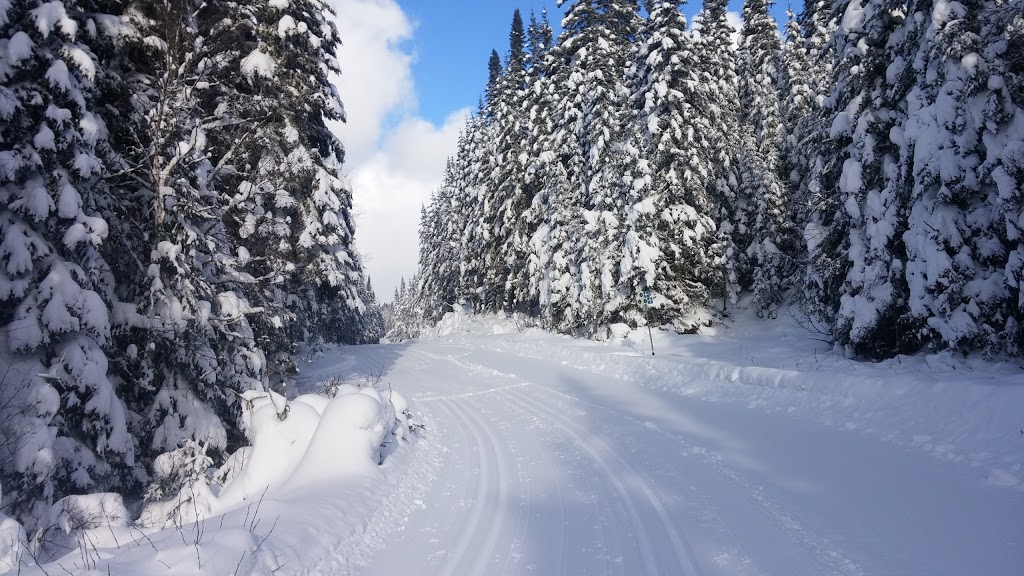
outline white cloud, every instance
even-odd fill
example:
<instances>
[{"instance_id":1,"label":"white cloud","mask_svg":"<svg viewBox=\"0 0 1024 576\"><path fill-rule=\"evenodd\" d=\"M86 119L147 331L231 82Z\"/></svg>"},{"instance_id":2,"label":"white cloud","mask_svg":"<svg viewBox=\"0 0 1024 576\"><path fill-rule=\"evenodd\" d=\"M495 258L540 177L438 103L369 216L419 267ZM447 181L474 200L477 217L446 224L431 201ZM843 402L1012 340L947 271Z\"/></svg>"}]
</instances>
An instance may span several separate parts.
<instances>
[{"instance_id":1,"label":"white cloud","mask_svg":"<svg viewBox=\"0 0 1024 576\"><path fill-rule=\"evenodd\" d=\"M348 119L347 124L335 126L335 130L346 146L350 163L357 163L371 155L378 145L385 122L390 118L411 114L417 108L411 66L414 57L403 49L403 44L412 38L414 26L407 16L393 0L331 0L337 16L337 24L343 45L339 48L338 59L342 69L342 77L334 79L346 108Z\"/></svg>"},{"instance_id":2,"label":"white cloud","mask_svg":"<svg viewBox=\"0 0 1024 576\"><path fill-rule=\"evenodd\" d=\"M447 158L454 154L460 130L464 125L468 109L451 114L443 126L437 127L421 118L408 118L387 135L383 147L373 156L355 168L351 174L357 212L357 244L366 257L366 265L380 300L389 300L401 277L410 277L418 267L418 228L421 206L428 202L431 194L441 183Z\"/></svg>"},{"instance_id":3,"label":"white cloud","mask_svg":"<svg viewBox=\"0 0 1024 576\"><path fill-rule=\"evenodd\" d=\"M356 239L379 299L389 301L401 277L409 277L416 271L418 262L418 227L421 207L441 182L447 158L455 153L459 131L464 124L467 112L463 110L453 112L441 127L415 115L417 104L411 67L414 57L406 51L405 43L412 38L415 26L394 0L331 0L337 15L337 23L343 43L338 55L343 77L335 80L349 116L347 124L333 127L346 146L346 170L352 183L357 225Z\"/></svg>"}]
</instances>

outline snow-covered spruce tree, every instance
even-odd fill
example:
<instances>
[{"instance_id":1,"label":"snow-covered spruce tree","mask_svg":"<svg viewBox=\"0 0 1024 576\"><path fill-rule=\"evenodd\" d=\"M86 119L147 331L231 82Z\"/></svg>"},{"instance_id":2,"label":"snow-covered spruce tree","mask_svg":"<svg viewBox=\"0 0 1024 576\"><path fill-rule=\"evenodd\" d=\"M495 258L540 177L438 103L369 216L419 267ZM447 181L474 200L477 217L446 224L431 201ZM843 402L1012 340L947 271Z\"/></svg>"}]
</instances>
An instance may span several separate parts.
<instances>
[{"instance_id":1,"label":"snow-covered spruce tree","mask_svg":"<svg viewBox=\"0 0 1024 576\"><path fill-rule=\"evenodd\" d=\"M366 283L359 291L359 297L366 307L366 311L362 316L362 332L360 339L363 343L376 344L385 336L385 324L381 305L377 301L376 295L372 285L371 278L367 276Z\"/></svg>"},{"instance_id":2,"label":"snow-covered spruce tree","mask_svg":"<svg viewBox=\"0 0 1024 576\"><path fill-rule=\"evenodd\" d=\"M746 0L743 11L743 23L737 55L740 92L741 153L738 157L739 183L739 204L747 208L750 230L748 243L740 246L747 259L741 261L740 278L749 277L753 298L752 304L758 312L773 317L796 271L795 259L798 246L794 227L790 219L788 185L778 176L782 170L781 153L783 129L779 98L779 89L781 48L777 24L769 12L770 0Z\"/></svg>"},{"instance_id":3,"label":"snow-covered spruce tree","mask_svg":"<svg viewBox=\"0 0 1024 576\"><path fill-rule=\"evenodd\" d=\"M26 382L1 382L0 397L19 405L7 426L19 435L4 442L0 475L5 491L5 505L31 532L37 529L46 504L70 494L126 488L133 483L134 446L127 430L127 419L116 388L107 377L108 360L103 348L109 341L113 279L101 252L109 227L97 207L114 192L103 181L110 157L105 123L98 111L97 96L108 75L101 59L112 49L116 19L99 11L93 2L69 1L4 3L0 8L0 245L0 334L6 341L2 347L39 366Z\"/></svg>"},{"instance_id":4,"label":"snow-covered spruce tree","mask_svg":"<svg viewBox=\"0 0 1024 576\"><path fill-rule=\"evenodd\" d=\"M422 309L419 304L418 275L414 275L408 283L403 277L399 286L396 290L392 304L392 309L387 325L387 333L386 338L390 341L396 343L419 336L421 330L423 315Z\"/></svg>"},{"instance_id":5,"label":"snow-covered spruce tree","mask_svg":"<svg viewBox=\"0 0 1024 576\"><path fill-rule=\"evenodd\" d=\"M818 107L814 71L808 47L809 43L791 9L788 13L785 37L782 47L782 67L779 86L780 94L780 110L783 128L783 138L780 150L780 178L790 191L790 211L797 229L802 230L805 213L799 194L800 186L809 160L804 153L806 149L801 143L800 133L801 123L814 114Z\"/></svg>"},{"instance_id":6,"label":"snow-covered spruce tree","mask_svg":"<svg viewBox=\"0 0 1024 576\"><path fill-rule=\"evenodd\" d=\"M984 0L968 0L953 3L911 2L907 22L925 22L925 27L895 65L904 65L913 87L908 97L907 143L912 149L913 184L908 229L904 236L908 254L909 311L922 325L924 341L941 348L949 347L963 351L982 349L991 354L1016 349L1020 342L1015 289L1005 275L1009 251L1013 249L999 211L1000 196L1020 195L1019 182L1010 177L1001 184L992 172L996 165L984 165L986 152L1020 139L1009 133L1015 112L1001 81L1005 60L982 44L982 19Z\"/></svg>"},{"instance_id":7,"label":"snow-covered spruce tree","mask_svg":"<svg viewBox=\"0 0 1024 576\"><path fill-rule=\"evenodd\" d=\"M493 146L493 128L487 121L487 109L481 101L475 116L468 121L466 127L467 153L464 159L462 186L464 190L463 195L467 207L461 242L465 256L460 265L460 300L470 305L478 312L487 310L483 294L486 271L486 256L492 232L487 224L493 204L489 202L489 191L487 187L487 169L491 164L491 154Z\"/></svg>"},{"instance_id":8,"label":"snow-covered spruce tree","mask_svg":"<svg viewBox=\"0 0 1024 576\"><path fill-rule=\"evenodd\" d=\"M627 299L625 319L635 325L645 316L637 301L640 290L650 289L654 298L652 321L658 324L673 324L678 331L692 331L700 320L694 315L708 304L709 288L721 282L714 258L715 225L712 215L712 203L708 195L713 176L711 156L715 150L707 139L709 117L699 112L694 103L714 97L700 81L694 41L687 31L680 1L657 0L650 3L633 72L639 116L638 121L642 162L636 164L640 170L646 169L647 177L637 173L630 187L625 218L625 240L620 282Z\"/></svg>"},{"instance_id":9,"label":"snow-covered spruce tree","mask_svg":"<svg viewBox=\"0 0 1024 576\"><path fill-rule=\"evenodd\" d=\"M468 125L461 134L458 143L456 156L449 163L450 174L446 174L445 182L448 186L440 196L442 204L439 209L445 216L439 219L438 224L442 227L444 239L447 243L445 249L452 257L446 261L438 261L435 265L441 272L437 283L439 292L435 296L436 300L442 302L446 309L465 303L465 293L462 285L463 271L463 263L469 259L465 244L466 237L465 232L469 225L469 214L472 208L472 203L466 183L468 176L468 147L470 142L466 132Z\"/></svg>"},{"instance_id":10,"label":"snow-covered spruce tree","mask_svg":"<svg viewBox=\"0 0 1024 576\"><path fill-rule=\"evenodd\" d=\"M423 292L421 296L427 320L436 321L459 305L460 263L463 259L462 233L466 223L464 219L464 190L460 184L459 162L457 158L449 159L443 181L430 206L430 226L425 233L421 227L421 250L427 245L429 252L425 254L421 253L420 267ZM459 151L464 150L465 138L460 138Z\"/></svg>"},{"instance_id":11,"label":"snow-covered spruce tree","mask_svg":"<svg viewBox=\"0 0 1024 576\"><path fill-rule=\"evenodd\" d=\"M629 92L625 80L625 68L631 57L632 46L641 24L637 0L577 0L568 8L556 51L571 71L559 90L566 97L557 114L563 135L561 148L570 155L566 170L570 185L579 188L584 221L574 257L579 267L569 305L576 308L571 317L575 325L565 327L581 334L593 334L599 326L618 319L626 298L619 290L618 279L622 245L621 221L625 210L623 177L629 155L624 150L632 119L629 109Z\"/></svg>"},{"instance_id":12,"label":"snow-covered spruce tree","mask_svg":"<svg viewBox=\"0 0 1024 576\"><path fill-rule=\"evenodd\" d=\"M528 92L524 104L528 111L529 125L526 184L532 198L527 215L534 231L530 239L530 292L537 300L547 329L573 324L565 319L570 305L570 288L576 263L571 259L577 221L574 211L578 205L579 190L570 186L568 172L572 157L566 147L568 143L561 125L563 114L576 109L567 107L563 92L570 70L557 47L552 44L553 33L547 23L546 13L541 23L530 27L529 43L531 47Z\"/></svg>"},{"instance_id":13,"label":"snow-covered spruce tree","mask_svg":"<svg viewBox=\"0 0 1024 576\"><path fill-rule=\"evenodd\" d=\"M1024 7L1018 1L994 0L985 3L980 17L982 25L980 34L981 54L990 69L988 85L990 92L983 112L988 120L982 140L985 144L985 154L982 169L984 181L990 189L996 191L998 214L1005 229L1005 243L1006 255L1005 274L1008 290L1005 295L1007 314L1006 325L1000 336L1002 348L1009 353L1017 355L1024 353L1024 276L1024 56Z\"/></svg>"},{"instance_id":14,"label":"snow-covered spruce tree","mask_svg":"<svg viewBox=\"0 0 1024 576\"><path fill-rule=\"evenodd\" d=\"M422 207L418 231L419 241L419 256L420 292L426 320L435 321L443 315L443 307L440 284L447 271L452 268L453 262L443 261L441 253L444 249L444 234L442 220L443 202L440 198L442 194L451 194L444 191L450 187L450 173L453 162L449 159L445 176L440 188L434 192L428 205Z\"/></svg>"},{"instance_id":15,"label":"snow-covered spruce tree","mask_svg":"<svg viewBox=\"0 0 1024 576\"><path fill-rule=\"evenodd\" d=\"M711 146L710 158L713 171L709 183L709 197L715 199L714 214L717 232L717 253L721 255L716 265L721 270L722 286L709 286L713 295L722 295L726 307L737 302L740 286L738 267L743 257L738 247L747 245L746 239L749 235L749 209L738 195L738 178L735 161L739 145L738 101L739 83L736 72L736 57L732 39L734 30L727 20L728 0L706 0L700 19L700 35L696 46L699 82L708 88L698 92L699 98L693 105L698 112L706 117L703 121L709 128L706 139Z\"/></svg>"},{"instance_id":16,"label":"snow-covered spruce tree","mask_svg":"<svg viewBox=\"0 0 1024 576\"><path fill-rule=\"evenodd\" d=\"M522 105L526 88L526 36L520 12L515 10L509 37L509 47L504 72L500 80L494 120L495 132L495 168L490 175L496 214L492 227L494 235L489 273L497 273L495 280L504 279L502 286L494 286L493 290L502 295L498 307L507 310L528 311L531 307L527 263L530 237L533 233L526 225L527 221L523 216L527 209L529 200L525 186L525 166L523 160L528 132L527 120Z\"/></svg>"},{"instance_id":17,"label":"snow-covered spruce tree","mask_svg":"<svg viewBox=\"0 0 1024 576\"><path fill-rule=\"evenodd\" d=\"M834 194L819 206L823 213L815 218L825 229L811 247L811 287L812 309L821 310L833 326L833 337L856 354L878 357L918 347L919 333L904 314L907 291L904 269L907 254L901 237L906 228L908 190L907 174L899 168L906 151L898 135L906 117L904 83L890 82L887 73L896 51L902 48L903 3L893 0L872 0L865 2L838 2L835 6L839 27L834 38L836 58L834 88L824 104L832 117L830 139L823 144L824 171L820 177L822 193Z\"/></svg>"},{"instance_id":18,"label":"snow-covered spruce tree","mask_svg":"<svg viewBox=\"0 0 1024 576\"><path fill-rule=\"evenodd\" d=\"M292 146L281 148L287 150L288 170L284 177L298 203L300 218L297 234L293 234L292 241L296 246L298 275L292 278L291 292L307 303L297 310L297 321L317 330L312 336L329 342L356 343L360 337L360 316L365 309L357 291L364 281L362 263L354 248L354 223L351 188L341 173L345 152L342 144L326 125L328 121L345 121L344 107L328 75L341 75L335 53L341 41L332 19L330 4L325 0L291 0L284 8L277 8L278 3L268 3L270 13L264 24L268 53L274 60L279 107L284 117L275 124L279 138ZM260 53L254 52L248 58L258 58Z\"/></svg>"},{"instance_id":19,"label":"snow-covered spruce tree","mask_svg":"<svg viewBox=\"0 0 1024 576\"><path fill-rule=\"evenodd\" d=\"M233 79L248 76L244 52L254 33L250 16L238 3L166 0L129 6L124 18L137 30L125 39L120 63L128 97L114 143L123 156L127 180L120 185L124 201L110 209L120 213L114 246L120 257L111 264L118 278L118 347L126 352L113 369L126 386L125 401L138 416L133 423L144 464L153 466L154 476L146 497L152 501L174 498L187 486L201 495L206 479L200 464L243 440L235 425L238 392L265 388L267 360L257 344L248 317L262 312L247 299L251 291L227 227L222 189L238 143L225 147L252 119L241 114L242 95Z\"/></svg>"},{"instance_id":20,"label":"snow-covered spruce tree","mask_svg":"<svg viewBox=\"0 0 1024 576\"><path fill-rule=\"evenodd\" d=\"M808 297L808 286L815 286L813 267L808 265L809 246L819 242L825 228L821 224L821 215L827 211L823 207L833 200L834 194L823 192L821 178L826 158L822 155L821 145L829 136L833 116L821 103L832 90L835 42L831 42L838 25L831 0L809 0L797 18L802 39L790 41L789 45L794 47L787 59L788 86L783 104L784 122L786 126L786 140L782 178L789 184L792 219L802 239L802 261L798 281L804 285L798 295L801 305L814 316L823 316L822 312L814 308L821 299ZM806 93L806 110L800 100Z\"/></svg>"}]
</instances>

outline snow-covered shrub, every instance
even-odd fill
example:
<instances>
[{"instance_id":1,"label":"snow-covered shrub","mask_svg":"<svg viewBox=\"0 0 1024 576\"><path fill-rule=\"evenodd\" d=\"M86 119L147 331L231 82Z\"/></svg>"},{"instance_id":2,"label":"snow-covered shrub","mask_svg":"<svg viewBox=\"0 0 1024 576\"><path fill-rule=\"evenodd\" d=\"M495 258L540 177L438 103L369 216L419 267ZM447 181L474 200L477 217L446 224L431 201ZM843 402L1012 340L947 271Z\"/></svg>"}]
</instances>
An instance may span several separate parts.
<instances>
[{"instance_id":1,"label":"snow-covered shrub","mask_svg":"<svg viewBox=\"0 0 1024 576\"><path fill-rule=\"evenodd\" d=\"M214 483L223 486L216 493L215 508L223 510L237 505L248 499L257 498L268 488L291 487L354 474L371 473L386 455L412 439L413 432L422 426L413 418L407 399L399 393L370 386L359 387L343 382L336 387L334 398L317 394L306 394L287 402L280 395L251 392L242 395L245 405L241 425L250 443L247 447L235 452L213 477Z\"/></svg>"},{"instance_id":2,"label":"snow-covered shrub","mask_svg":"<svg viewBox=\"0 0 1024 576\"><path fill-rule=\"evenodd\" d=\"M210 516L214 497L210 488L211 480L209 474L213 461L207 453L208 446L191 439L185 441L181 448L161 454L154 462L153 479L145 495L146 503L138 522L144 526L155 527L178 526Z\"/></svg>"},{"instance_id":3,"label":"snow-covered shrub","mask_svg":"<svg viewBox=\"0 0 1024 576\"><path fill-rule=\"evenodd\" d=\"M393 432L394 438L400 442L409 442L416 431L425 428L422 424L415 419L411 411L408 399L402 394L397 391L391 390L384 392L384 397L389 399L395 413L396 423Z\"/></svg>"},{"instance_id":4,"label":"snow-covered shrub","mask_svg":"<svg viewBox=\"0 0 1024 576\"><path fill-rule=\"evenodd\" d=\"M348 379L341 377L333 377L317 384L315 389L318 394L328 398L333 398L337 396L358 392L362 385L351 383ZM360 383L370 386L374 385L369 379Z\"/></svg>"},{"instance_id":5,"label":"snow-covered shrub","mask_svg":"<svg viewBox=\"0 0 1024 576\"><path fill-rule=\"evenodd\" d=\"M86 531L102 527L126 527L132 518L120 494L111 493L94 493L96 494L67 496L59 500L49 507L38 528L32 535L33 556L37 558L49 558L60 555L69 550L87 546L84 540Z\"/></svg>"}]
</instances>

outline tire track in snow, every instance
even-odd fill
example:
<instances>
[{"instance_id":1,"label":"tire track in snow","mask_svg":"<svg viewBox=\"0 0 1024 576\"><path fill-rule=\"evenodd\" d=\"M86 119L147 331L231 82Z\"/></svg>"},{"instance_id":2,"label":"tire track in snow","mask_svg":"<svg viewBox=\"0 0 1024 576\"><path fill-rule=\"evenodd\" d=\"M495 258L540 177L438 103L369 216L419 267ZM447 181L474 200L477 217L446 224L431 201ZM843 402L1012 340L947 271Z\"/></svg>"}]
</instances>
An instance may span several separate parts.
<instances>
[{"instance_id":1,"label":"tire track in snow","mask_svg":"<svg viewBox=\"0 0 1024 576\"><path fill-rule=\"evenodd\" d=\"M655 554L650 545L651 540L647 528L640 518L639 507L623 483L618 472L623 472L631 480L630 484L639 487L661 522L669 538L678 567L682 571L672 573L694 576L699 574L686 545L667 513L663 504L647 483L631 466L619 457L600 440L584 438L585 431L580 431L575 424L568 421L560 414L551 410L545 405L531 398L520 389L509 389L503 393L512 401L531 407L536 411L544 414L551 423L560 428L580 446L602 469L627 507L627 512L636 533L646 574L660 574Z\"/></svg>"},{"instance_id":2,"label":"tire track in snow","mask_svg":"<svg viewBox=\"0 0 1024 576\"><path fill-rule=\"evenodd\" d=\"M472 425L463 411L452 401L441 399L440 404L450 411L454 418L470 434L464 434L464 438L471 436L476 447L475 451L478 474L474 501L471 508L468 524L460 527L462 533L453 553L449 554L444 563L444 569L439 573L443 576L462 576L468 572L457 570L461 565L479 531L482 522L483 508L482 496L490 482L491 465L488 452L476 426ZM468 463L471 468L474 462L472 458Z\"/></svg>"},{"instance_id":3,"label":"tire track in snow","mask_svg":"<svg viewBox=\"0 0 1024 576\"><path fill-rule=\"evenodd\" d=\"M514 572L522 555L516 549L522 545L521 534L528 533L530 524L533 498L532 491L528 477L524 477L524 472L522 464L522 459L517 450L515 444L507 443L507 447L515 461L516 471L520 489L519 508L515 527L510 544L510 549L502 569L501 575L509 573L510 567Z\"/></svg>"},{"instance_id":4,"label":"tire track in snow","mask_svg":"<svg viewBox=\"0 0 1024 576\"><path fill-rule=\"evenodd\" d=\"M569 514L565 493L569 487L564 477L558 476L553 484L557 505L557 522L551 525L557 526L557 544L554 548L559 551L557 565L551 567L551 574L568 574L570 552L579 553L580 549L579 542L569 542L567 528L572 518ZM534 464L543 466L543 470L556 470L561 462L556 462L555 454L563 456L560 452L554 452L550 449L555 443L542 434L535 437L538 441L540 460ZM508 403L504 408L513 411L518 418L522 420L527 430L540 429L546 434L555 436L552 427L544 427L534 413L517 404Z\"/></svg>"}]
</instances>

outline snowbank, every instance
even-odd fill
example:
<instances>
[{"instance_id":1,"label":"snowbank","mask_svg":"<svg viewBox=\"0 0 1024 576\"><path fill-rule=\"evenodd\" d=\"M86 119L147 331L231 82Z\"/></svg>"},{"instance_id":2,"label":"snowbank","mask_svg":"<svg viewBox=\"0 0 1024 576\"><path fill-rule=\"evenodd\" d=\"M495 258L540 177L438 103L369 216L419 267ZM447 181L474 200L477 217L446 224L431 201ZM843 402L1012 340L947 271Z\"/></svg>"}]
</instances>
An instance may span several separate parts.
<instances>
[{"instance_id":1,"label":"snowbank","mask_svg":"<svg viewBox=\"0 0 1024 576\"><path fill-rule=\"evenodd\" d=\"M696 336L653 330L655 356L651 356L647 328L631 330L621 325L610 326L611 338L604 342L576 339L532 329L501 315L476 316L463 313L448 313L437 326L423 333L422 339L465 346L482 347L613 377L640 386L714 401L742 403L762 410L781 411L836 427L870 435L905 448L923 451L940 460L965 462L978 469L991 485L1024 490L1024 452L1021 448L1024 398L1024 367L1012 360L993 361L977 356L962 358L948 352L915 354L877 363L852 361L810 330L796 311L782 310L777 320L763 320L740 308L728 325L705 328Z\"/></svg>"},{"instance_id":2,"label":"snowbank","mask_svg":"<svg viewBox=\"0 0 1024 576\"><path fill-rule=\"evenodd\" d=\"M408 400L395 391L343 386L333 398L312 394L301 395L290 401L277 394L250 392L244 394L243 427L251 444L237 451L214 475L209 485L201 483L177 499L148 506L134 525L123 502L117 494L98 494L65 498L52 507L49 555L41 568L34 567L25 551L25 534L16 522L0 514L0 572L15 568L20 560L23 575L62 572L62 567L77 574L137 573L184 574L268 574L286 567L311 566L318 558L331 556L337 545L368 529L370 516L380 513L382 498L401 491L396 485L407 471L413 450L398 451L399 446L414 443L419 423L412 417Z\"/></svg>"}]
</instances>

